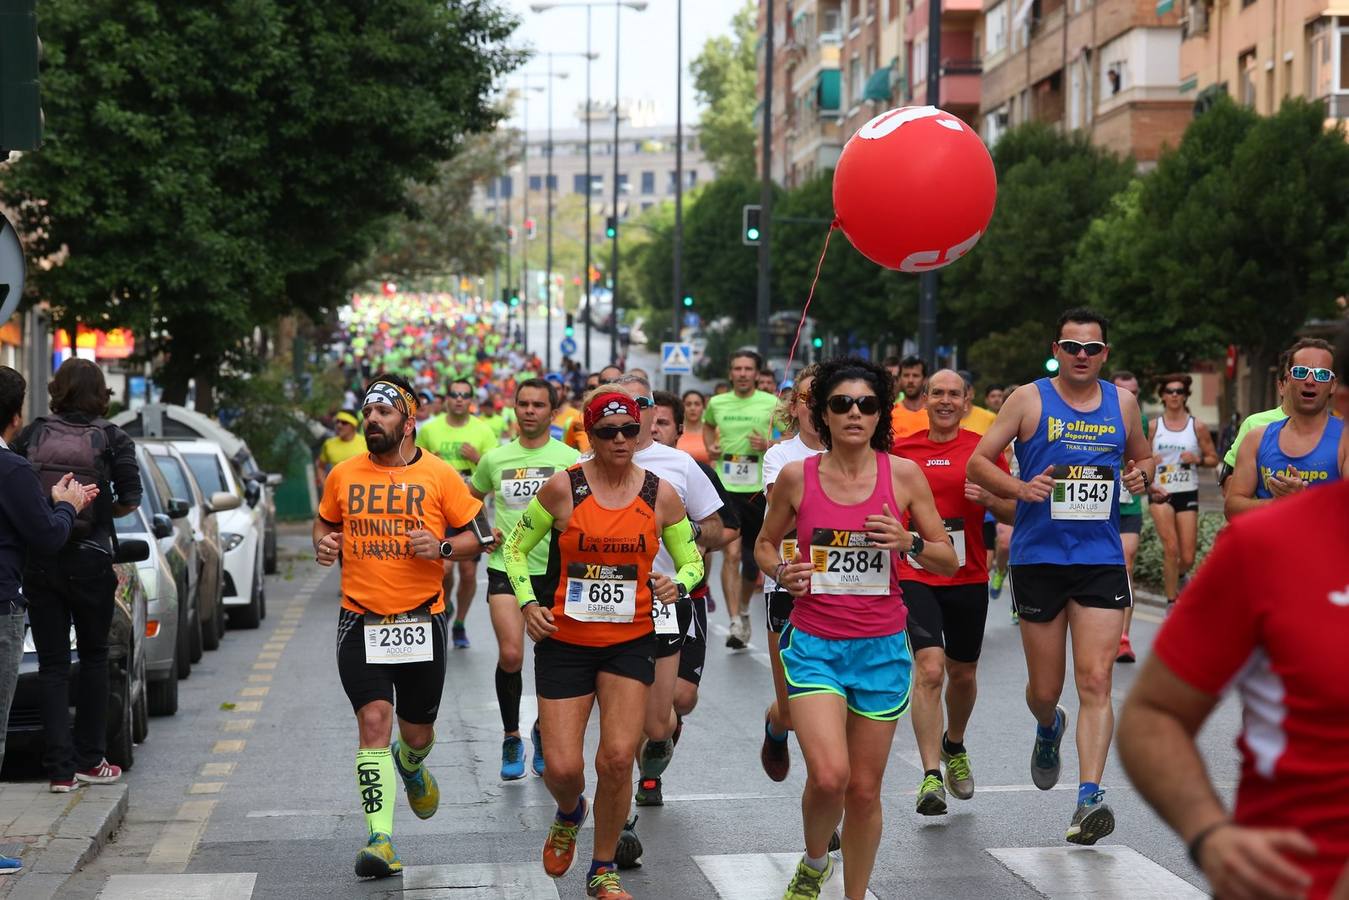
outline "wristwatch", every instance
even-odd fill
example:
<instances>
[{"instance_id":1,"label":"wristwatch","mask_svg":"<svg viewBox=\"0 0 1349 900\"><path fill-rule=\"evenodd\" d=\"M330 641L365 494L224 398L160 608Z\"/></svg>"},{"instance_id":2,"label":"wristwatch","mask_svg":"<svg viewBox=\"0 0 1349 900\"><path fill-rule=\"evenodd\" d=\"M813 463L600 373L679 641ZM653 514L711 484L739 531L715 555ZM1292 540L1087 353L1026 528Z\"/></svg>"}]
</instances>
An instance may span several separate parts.
<instances>
[{"instance_id":1,"label":"wristwatch","mask_svg":"<svg viewBox=\"0 0 1349 900\"><path fill-rule=\"evenodd\" d=\"M441 540L439 547L439 553L441 558L447 560L452 558L454 550L453 546L449 540Z\"/></svg>"},{"instance_id":2,"label":"wristwatch","mask_svg":"<svg viewBox=\"0 0 1349 900\"><path fill-rule=\"evenodd\" d=\"M916 533L910 533L913 541L908 554L915 557L921 554L924 549L925 543L922 537Z\"/></svg>"}]
</instances>

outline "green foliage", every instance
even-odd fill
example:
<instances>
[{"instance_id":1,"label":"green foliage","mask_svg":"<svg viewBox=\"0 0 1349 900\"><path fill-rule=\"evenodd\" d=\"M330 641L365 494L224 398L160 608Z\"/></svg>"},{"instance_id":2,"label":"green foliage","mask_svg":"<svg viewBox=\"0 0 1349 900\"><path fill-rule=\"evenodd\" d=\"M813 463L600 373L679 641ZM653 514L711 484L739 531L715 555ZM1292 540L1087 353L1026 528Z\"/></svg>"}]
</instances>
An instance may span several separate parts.
<instances>
[{"instance_id":1,"label":"green foliage","mask_svg":"<svg viewBox=\"0 0 1349 900\"><path fill-rule=\"evenodd\" d=\"M1163 591L1163 551L1150 514L1144 514L1139 547L1134 563L1133 580L1137 584L1159 593ZM1210 551L1217 534L1225 524L1224 515L1215 511L1201 511L1198 515L1198 525L1195 566L1192 572L1197 570Z\"/></svg>"},{"instance_id":2,"label":"green foliage","mask_svg":"<svg viewBox=\"0 0 1349 900\"><path fill-rule=\"evenodd\" d=\"M757 13L755 3L744 3L732 18L732 33L709 38L700 53L689 63L698 100L704 106L699 127L699 138L704 154L722 176L753 177L756 170L754 113L757 103L756 23Z\"/></svg>"},{"instance_id":3,"label":"green foliage","mask_svg":"<svg viewBox=\"0 0 1349 900\"><path fill-rule=\"evenodd\" d=\"M683 227L683 265L685 290L698 298L699 311L705 317L731 316L739 325L755 322L757 271L757 250L741 243L740 231L743 205L759 202L760 184L757 179L727 175L720 177L699 191L693 203L685 205ZM669 298L670 262L667 256L664 264L666 275L665 289L661 296Z\"/></svg>"},{"instance_id":4,"label":"green foliage","mask_svg":"<svg viewBox=\"0 0 1349 900\"><path fill-rule=\"evenodd\" d=\"M263 471L284 472L289 469L292 456L298 453L308 459L313 439L306 422L318 419L340 405L344 389L341 372L334 367L311 367L298 382L288 365L275 361L264 366L259 366L245 377L226 380L221 386L220 406L231 411L230 429L248 444Z\"/></svg>"}]
</instances>

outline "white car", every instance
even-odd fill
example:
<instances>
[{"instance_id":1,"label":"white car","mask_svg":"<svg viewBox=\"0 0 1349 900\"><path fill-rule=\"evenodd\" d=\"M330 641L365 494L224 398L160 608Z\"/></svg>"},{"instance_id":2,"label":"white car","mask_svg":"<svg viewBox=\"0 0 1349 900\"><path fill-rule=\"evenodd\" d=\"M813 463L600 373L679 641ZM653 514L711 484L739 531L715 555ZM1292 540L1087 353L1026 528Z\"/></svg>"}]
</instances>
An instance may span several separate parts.
<instances>
[{"instance_id":1,"label":"white car","mask_svg":"<svg viewBox=\"0 0 1349 900\"><path fill-rule=\"evenodd\" d=\"M213 441L174 439L174 446L187 462L203 493L208 496L224 491L238 496L242 502L237 508L216 512L225 568L223 600L232 627L256 628L266 612L264 576L266 510L261 500L262 485L255 481L245 484L238 477L221 447Z\"/></svg>"}]
</instances>

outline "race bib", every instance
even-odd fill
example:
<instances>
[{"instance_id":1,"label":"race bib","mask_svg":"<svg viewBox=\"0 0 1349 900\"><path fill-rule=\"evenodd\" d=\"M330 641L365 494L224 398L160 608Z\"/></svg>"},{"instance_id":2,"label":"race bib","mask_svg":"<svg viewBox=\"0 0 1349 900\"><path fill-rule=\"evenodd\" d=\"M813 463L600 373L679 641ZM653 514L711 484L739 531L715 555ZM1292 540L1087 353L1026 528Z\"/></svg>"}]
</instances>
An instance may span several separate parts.
<instances>
[{"instance_id":1,"label":"race bib","mask_svg":"<svg viewBox=\"0 0 1349 900\"><path fill-rule=\"evenodd\" d=\"M652 611L654 630L657 635L670 636L679 635L679 630L677 611L677 602L666 604L656 601L653 596Z\"/></svg>"},{"instance_id":2,"label":"race bib","mask_svg":"<svg viewBox=\"0 0 1349 900\"><path fill-rule=\"evenodd\" d=\"M429 662L434 660L434 649L431 614L424 612L409 612L385 616L369 613L365 614L363 621L363 631L367 664L393 664Z\"/></svg>"},{"instance_id":3,"label":"race bib","mask_svg":"<svg viewBox=\"0 0 1349 900\"><path fill-rule=\"evenodd\" d=\"M635 620L638 568L636 564L615 566L577 562L568 564L566 597L564 608L565 615L581 622L629 623Z\"/></svg>"},{"instance_id":4,"label":"race bib","mask_svg":"<svg viewBox=\"0 0 1349 900\"><path fill-rule=\"evenodd\" d=\"M761 483L761 477L762 465L760 457L756 455L744 455L724 454L721 459L721 473L723 485L729 487L758 487Z\"/></svg>"},{"instance_id":5,"label":"race bib","mask_svg":"<svg viewBox=\"0 0 1349 900\"><path fill-rule=\"evenodd\" d=\"M1116 479L1113 467L1092 465L1055 465L1053 472L1054 484L1051 496L1051 518L1057 520L1107 520L1111 515Z\"/></svg>"},{"instance_id":6,"label":"race bib","mask_svg":"<svg viewBox=\"0 0 1349 900\"><path fill-rule=\"evenodd\" d=\"M506 508L514 510L524 510L555 471L555 467L510 468L502 472L500 495Z\"/></svg>"},{"instance_id":7,"label":"race bib","mask_svg":"<svg viewBox=\"0 0 1349 900\"><path fill-rule=\"evenodd\" d=\"M865 532L830 529L815 529L811 537L810 556L813 568L811 576L811 593L818 595L840 594L863 595L885 595L891 592L891 552L872 546Z\"/></svg>"},{"instance_id":8,"label":"race bib","mask_svg":"<svg viewBox=\"0 0 1349 900\"><path fill-rule=\"evenodd\" d=\"M950 518L943 520L944 527L954 546L958 560L958 567L963 568L966 562L966 544L963 518ZM914 556L908 556L907 560L914 569L922 570L924 568Z\"/></svg>"},{"instance_id":9,"label":"race bib","mask_svg":"<svg viewBox=\"0 0 1349 900\"><path fill-rule=\"evenodd\" d=\"M1156 474L1156 482L1167 494L1182 493L1197 490L1197 475L1195 467L1191 464L1178 463L1169 465L1158 466Z\"/></svg>"}]
</instances>

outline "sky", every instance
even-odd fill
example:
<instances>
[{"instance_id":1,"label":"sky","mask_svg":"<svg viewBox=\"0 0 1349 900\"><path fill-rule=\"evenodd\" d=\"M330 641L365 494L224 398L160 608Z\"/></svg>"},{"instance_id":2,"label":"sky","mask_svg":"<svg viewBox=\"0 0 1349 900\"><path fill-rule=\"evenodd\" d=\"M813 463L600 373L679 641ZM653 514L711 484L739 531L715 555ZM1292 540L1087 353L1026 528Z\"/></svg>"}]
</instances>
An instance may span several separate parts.
<instances>
[{"instance_id":1,"label":"sky","mask_svg":"<svg viewBox=\"0 0 1349 900\"><path fill-rule=\"evenodd\" d=\"M676 95L676 0L650 0L646 10L639 12L623 7L621 14L620 88L623 98L649 98L657 103L661 123L674 123ZM517 44L534 48L535 52L584 53L586 42L586 10L579 7L563 7L536 14L528 9L532 0L499 0L523 19L516 33ZM739 0L683 0L683 32L684 122L695 123L699 112L687 66L710 36L730 33L730 21ZM592 64L592 96L597 100L613 101L615 12L611 5L597 6L592 10L592 49L600 55ZM568 78L553 80L553 123L555 128L580 127L574 113L585 101L585 60L578 56L553 59L554 71L567 71ZM546 93L532 93L529 105L530 128L546 127ZM537 74L546 71L547 60L537 56L520 70ZM518 72L507 78L507 84L521 84ZM518 105L512 124L519 128L521 121ZM546 84L547 78L531 79L531 84Z\"/></svg>"}]
</instances>

